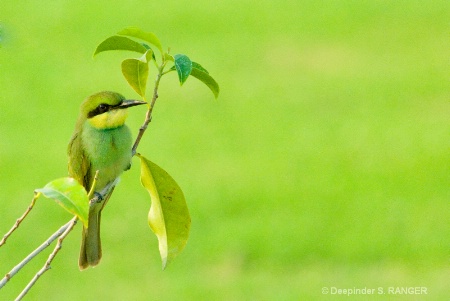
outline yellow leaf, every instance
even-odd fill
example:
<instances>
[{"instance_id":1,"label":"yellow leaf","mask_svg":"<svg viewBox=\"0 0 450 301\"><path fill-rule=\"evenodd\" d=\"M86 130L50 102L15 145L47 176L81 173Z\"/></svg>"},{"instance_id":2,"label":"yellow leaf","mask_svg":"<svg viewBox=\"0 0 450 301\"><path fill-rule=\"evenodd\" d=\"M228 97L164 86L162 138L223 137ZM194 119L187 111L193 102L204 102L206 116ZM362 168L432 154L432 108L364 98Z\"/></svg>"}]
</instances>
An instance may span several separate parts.
<instances>
[{"instance_id":1,"label":"yellow leaf","mask_svg":"<svg viewBox=\"0 0 450 301\"><path fill-rule=\"evenodd\" d=\"M146 188L150 195L151 201L151 206L148 218L149 226L158 238L159 244L159 249L163 268L183 250L187 242L191 221L185 199L182 190L171 176L161 168L139 154L138 155L141 160L141 183Z\"/></svg>"}]
</instances>

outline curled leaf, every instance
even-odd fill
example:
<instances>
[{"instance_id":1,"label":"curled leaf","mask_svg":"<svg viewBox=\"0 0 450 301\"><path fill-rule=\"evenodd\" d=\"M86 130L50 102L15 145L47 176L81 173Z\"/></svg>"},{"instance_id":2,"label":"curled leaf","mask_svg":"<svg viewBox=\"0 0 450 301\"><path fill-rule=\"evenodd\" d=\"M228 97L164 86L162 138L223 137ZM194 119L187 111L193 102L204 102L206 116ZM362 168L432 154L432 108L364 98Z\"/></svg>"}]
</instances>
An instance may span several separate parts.
<instances>
[{"instance_id":1,"label":"curled leaf","mask_svg":"<svg viewBox=\"0 0 450 301\"><path fill-rule=\"evenodd\" d=\"M125 78L131 87L141 96L145 99L145 94L146 86L148 75L148 66L147 62L144 62L140 59L127 59L122 62L122 72Z\"/></svg>"},{"instance_id":2,"label":"curled leaf","mask_svg":"<svg viewBox=\"0 0 450 301\"><path fill-rule=\"evenodd\" d=\"M187 206L182 190L175 181L168 173L152 162L138 154L141 161L141 183L146 188L150 195L151 201L151 207L148 216L149 226L158 238L160 255L162 260L163 270L170 261L176 257L184 248L188 239L191 220L189 214Z\"/></svg>"},{"instance_id":3,"label":"curled leaf","mask_svg":"<svg viewBox=\"0 0 450 301\"><path fill-rule=\"evenodd\" d=\"M126 37L116 36L111 36L99 44L94 54L94 56L101 52L113 50L125 50L132 51L144 54L147 50L143 45Z\"/></svg>"},{"instance_id":4,"label":"curled leaf","mask_svg":"<svg viewBox=\"0 0 450 301\"><path fill-rule=\"evenodd\" d=\"M194 62L192 62L192 66L191 75L199 80L205 84L211 90L215 97L216 98L218 97L220 89L218 83L209 75L208 71L199 64Z\"/></svg>"},{"instance_id":5,"label":"curled leaf","mask_svg":"<svg viewBox=\"0 0 450 301\"><path fill-rule=\"evenodd\" d=\"M146 52L141 58L141 60L147 62L147 63L151 61L151 60L155 60L155 56L151 48L149 48Z\"/></svg>"},{"instance_id":6,"label":"curled leaf","mask_svg":"<svg viewBox=\"0 0 450 301\"><path fill-rule=\"evenodd\" d=\"M46 197L54 200L70 213L75 215L81 220L85 227L88 227L88 220L89 202L87 194L85 188L81 185L74 179L69 177L65 177L67 178L62 178L52 181L47 184L42 188L35 190L41 193Z\"/></svg>"}]
</instances>

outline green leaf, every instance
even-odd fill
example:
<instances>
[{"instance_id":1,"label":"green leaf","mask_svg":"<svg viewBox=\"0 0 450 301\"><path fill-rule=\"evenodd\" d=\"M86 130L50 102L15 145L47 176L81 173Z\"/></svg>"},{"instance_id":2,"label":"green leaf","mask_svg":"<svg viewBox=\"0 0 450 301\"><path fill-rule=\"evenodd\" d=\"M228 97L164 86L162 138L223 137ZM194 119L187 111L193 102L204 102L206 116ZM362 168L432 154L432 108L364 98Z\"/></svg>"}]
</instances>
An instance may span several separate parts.
<instances>
[{"instance_id":1,"label":"green leaf","mask_svg":"<svg viewBox=\"0 0 450 301\"><path fill-rule=\"evenodd\" d=\"M174 55L174 59L175 67L177 71L179 79L181 85L185 82L191 73L192 67L192 62L186 55L180 54Z\"/></svg>"},{"instance_id":2,"label":"green leaf","mask_svg":"<svg viewBox=\"0 0 450 301\"><path fill-rule=\"evenodd\" d=\"M67 178L62 178L52 181L47 184L42 188L35 190L41 193L48 198L53 199L65 209L69 212L77 216L81 220L85 227L88 227L88 220L89 202L87 194L85 188L81 185L74 179L69 177L65 177Z\"/></svg>"},{"instance_id":3,"label":"green leaf","mask_svg":"<svg viewBox=\"0 0 450 301\"><path fill-rule=\"evenodd\" d=\"M174 57L171 55L167 53L164 53L164 56L166 61L170 61L174 62Z\"/></svg>"},{"instance_id":4,"label":"green leaf","mask_svg":"<svg viewBox=\"0 0 450 301\"><path fill-rule=\"evenodd\" d=\"M192 68L194 68L204 72L208 74L210 73L203 67L198 63L196 62L192 62Z\"/></svg>"},{"instance_id":5,"label":"green leaf","mask_svg":"<svg viewBox=\"0 0 450 301\"><path fill-rule=\"evenodd\" d=\"M136 27L128 27L117 33L121 35L133 37L146 41L152 44L158 48L161 53L163 53L161 42L159 40L156 35L150 32L146 32Z\"/></svg>"},{"instance_id":6,"label":"green leaf","mask_svg":"<svg viewBox=\"0 0 450 301\"><path fill-rule=\"evenodd\" d=\"M192 63L192 68L191 75L201 81L206 85L209 87L209 88L213 93L216 99L217 99L220 90L218 84L201 65L197 63L193 62Z\"/></svg>"},{"instance_id":7,"label":"green leaf","mask_svg":"<svg viewBox=\"0 0 450 301\"><path fill-rule=\"evenodd\" d=\"M159 242L159 249L162 261L163 270L170 261L174 259L184 248L188 239L191 220L189 214L187 206L182 190L175 181L168 173L152 162L138 154L141 161L141 183L146 188L150 195L151 201L151 206L148 218L149 225L157 237Z\"/></svg>"},{"instance_id":8,"label":"green leaf","mask_svg":"<svg viewBox=\"0 0 450 301\"><path fill-rule=\"evenodd\" d=\"M125 50L132 51L144 54L147 50L143 45L126 37L116 36L111 36L99 44L94 54L94 56L101 52L113 50Z\"/></svg>"},{"instance_id":9,"label":"green leaf","mask_svg":"<svg viewBox=\"0 0 450 301\"><path fill-rule=\"evenodd\" d=\"M145 99L145 94L146 86L148 75L148 64L139 59L127 59L122 62L122 72L125 78L131 87L141 96Z\"/></svg>"}]
</instances>

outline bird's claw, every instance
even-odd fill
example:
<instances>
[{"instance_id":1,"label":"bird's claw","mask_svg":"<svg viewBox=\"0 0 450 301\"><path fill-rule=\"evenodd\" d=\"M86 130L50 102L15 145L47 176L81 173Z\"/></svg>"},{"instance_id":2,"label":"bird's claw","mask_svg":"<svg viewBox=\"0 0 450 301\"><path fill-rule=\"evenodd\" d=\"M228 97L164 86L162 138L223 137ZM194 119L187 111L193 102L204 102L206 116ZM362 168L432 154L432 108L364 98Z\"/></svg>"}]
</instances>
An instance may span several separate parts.
<instances>
[{"instance_id":1,"label":"bird's claw","mask_svg":"<svg viewBox=\"0 0 450 301\"><path fill-rule=\"evenodd\" d=\"M94 196L96 197L94 197L98 203L102 201L103 199L103 198L102 194L98 192L94 192Z\"/></svg>"}]
</instances>

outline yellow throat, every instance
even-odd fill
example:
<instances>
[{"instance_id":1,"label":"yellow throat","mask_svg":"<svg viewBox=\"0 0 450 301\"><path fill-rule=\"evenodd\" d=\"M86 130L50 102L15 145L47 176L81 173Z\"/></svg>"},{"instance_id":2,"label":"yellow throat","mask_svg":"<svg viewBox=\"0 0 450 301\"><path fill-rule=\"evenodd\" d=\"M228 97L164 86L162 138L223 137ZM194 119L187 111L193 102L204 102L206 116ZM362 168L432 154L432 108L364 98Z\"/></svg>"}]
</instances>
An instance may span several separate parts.
<instances>
[{"instance_id":1,"label":"yellow throat","mask_svg":"<svg viewBox=\"0 0 450 301\"><path fill-rule=\"evenodd\" d=\"M94 127L98 129L110 129L119 127L123 125L128 115L128 110L126 109L116 109L100 114L88 119L89 123Z\"/></svg>"}]
</instances>

